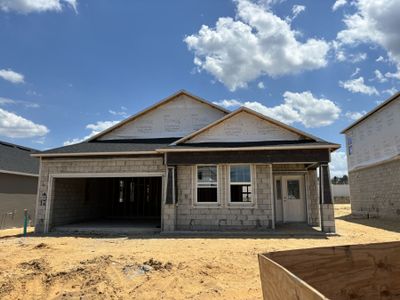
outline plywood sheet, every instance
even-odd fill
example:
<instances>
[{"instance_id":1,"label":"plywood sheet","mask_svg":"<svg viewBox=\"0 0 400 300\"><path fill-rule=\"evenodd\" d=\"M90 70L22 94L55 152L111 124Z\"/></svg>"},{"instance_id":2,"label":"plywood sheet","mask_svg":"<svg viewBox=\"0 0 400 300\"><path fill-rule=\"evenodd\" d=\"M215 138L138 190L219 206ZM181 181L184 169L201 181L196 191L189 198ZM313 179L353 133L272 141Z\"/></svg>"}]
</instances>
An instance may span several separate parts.
<instances>
[{"instance_id":1,"label":"plywood sheet","mask_svg":"<svg viewBox=\"0 0 400 300\"><path fill-rule=\"evenodd\" d=\"M106 134L98 139L103 140L128 139L142 139L155 138L178 137L182 137L199 129L223 117L225 113L206 104L200 102L186 95L180 95L174 99L158 107L122 126Z\"/></svg>"},{"instance_id":2,"label":"plywood sheet","mask_svg":"<svg viewBox=\"0 0 400 300\"><path fill-rule=\"evenodd\" d=\"M260 275L262 286L264 299L277 300L285 299L286 300L300 300L298 299L316 300L329 299L300 279L298 277L265 256L259 254Z\"/></svg>"},{"instance_id":3,"label":"plywood sheet","mask_svg":"<svg viewBox=\"0 0 400 300\"><path fill-rule=\"evenodd\" d=\"M241 142L264 141L291 140L300 140L300 135L284 128L262 119L245 111L242 111L218 124L199 134L185 143L225 142Z\"/></svg>"},{"instance_id":4,"label":"plywood sheet","mask_svg":"<svg viewBox=\"0 0 400 300\"><path fill-rule=\"evenodd\" d=\"M400 242L332 247L276 252L265 254L265 256L311 286L322 294L330 299L400 299ZM285 289L287 288L284 284L281 288ZM278 298L265 298L268 299L280 299Z\"/></svg>"},{"instance_id":5,"label":"plywood sheet","mask_svg":"<svg viewBox=\"0 0 400 300\"><path fill-rule=\"evenodd\" d=\"M392 158L400 153L400 98L386 106L381 110L376 112L364 121L352 128L346 133L348 151L348 169L352 170L358 167L367 165ZM351 144L351 152L349 152L349 144Z\"/></svg>"}]
</instances>

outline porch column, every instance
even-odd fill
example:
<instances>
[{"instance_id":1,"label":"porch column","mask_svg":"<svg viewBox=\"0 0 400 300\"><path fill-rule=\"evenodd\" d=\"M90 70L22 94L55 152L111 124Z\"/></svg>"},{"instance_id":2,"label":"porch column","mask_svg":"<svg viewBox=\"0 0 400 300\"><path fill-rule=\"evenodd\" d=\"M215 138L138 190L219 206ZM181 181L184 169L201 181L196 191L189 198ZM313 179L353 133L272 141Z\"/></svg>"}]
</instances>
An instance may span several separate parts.
<instances>
[{"instance_id":1,"label":"porch column","mask_svg":"<svg viewBox=\"0 0 400 300\"><path fill-rule=\"evenodd\" d=\"M163 231L175 231L176 215L176 167L172 166L167 166L166 187L166 191L164 207L163 212Z\"/></svg>"},{"instance_id":2,"label":"porch column","mask_svg":"<svg viewBox=\"0 0 400 300\"><path fill-rule=\"evenodd\" d=\"M330 175L329 168L328 164L320 164L319 170L320 190L319 197L320 195L320 207L321 227L322 231L328 233L336 233L334 214L334 207L331 189Z\"/></svg>"}]
</instances>

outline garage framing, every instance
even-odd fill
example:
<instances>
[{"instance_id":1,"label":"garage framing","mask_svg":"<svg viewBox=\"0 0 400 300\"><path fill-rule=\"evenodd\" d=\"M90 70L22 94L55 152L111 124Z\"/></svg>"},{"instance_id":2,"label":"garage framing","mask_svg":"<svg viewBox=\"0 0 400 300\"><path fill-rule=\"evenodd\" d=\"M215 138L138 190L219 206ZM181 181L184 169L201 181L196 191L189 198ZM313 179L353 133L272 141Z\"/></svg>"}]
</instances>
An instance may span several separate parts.
<instances>
[{"instance_id":1,"label":"garage framing","mask_svg":"<svg viewBox=\"0 0 400 300\"><path fill-rule=\"evenodd\" d=\"M51 211L54 200L54 196L55 180L59 178L122 178L128 178L151 177L157 177L161 178L161 183L162 187L161 192L161 211L163 211L165 200L166 190L166 186L165 182L166 174L163 172L133 172L131 173L68 173L50 174L48 181L48 189L46 205L45 212L44 233L49 233L50 229ZM161 224L163 224L163 214L161 214Z\"/></svg>"}]
</instances>

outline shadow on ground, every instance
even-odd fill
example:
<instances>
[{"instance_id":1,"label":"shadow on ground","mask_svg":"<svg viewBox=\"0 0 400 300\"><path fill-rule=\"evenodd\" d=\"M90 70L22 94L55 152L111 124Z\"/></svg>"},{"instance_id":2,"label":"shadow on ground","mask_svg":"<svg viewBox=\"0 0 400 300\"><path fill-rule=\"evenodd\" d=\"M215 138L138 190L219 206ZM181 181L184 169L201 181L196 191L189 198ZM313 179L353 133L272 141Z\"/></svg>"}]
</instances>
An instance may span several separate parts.
<instances>
[{"instance_id":1,"label":"shadow on ground","mask_svg":"<svg viewBox=\"0 0 400 300\"><path fill-rule=\"evenodd\" d=\"M400 221L392 220L387 220L379 218L365 218L355 217L350 214L342 216L335 218L337 219L353 223L371 227L381 229L398 233L400 233Z\"/></svg>"},{"instance_id":2,"label":"shadow on ground","mask_svg":"<svg viewBox=\"0 0 400 300\"><path fill-rule=\"evenodd\" d=\"M111 233L95 232L59 232L55 231L48 234L36 234L33 232L28 233L27 237L76 237L102 239L122 238L133 239L217 239L280 239L284 238L297 239L325 239L336 234L328 234L321 232L319 228L315 227L305 226L298 227L293 224L278 226L275 230L243 231L221 231L217 232L211 231L179 231L168 233L162 233L158 232L148 233L119 234L118 232ZM22 233L12 235L0 236L0 240L13 237L23 237Z\"/></svg>"}]
</instances>

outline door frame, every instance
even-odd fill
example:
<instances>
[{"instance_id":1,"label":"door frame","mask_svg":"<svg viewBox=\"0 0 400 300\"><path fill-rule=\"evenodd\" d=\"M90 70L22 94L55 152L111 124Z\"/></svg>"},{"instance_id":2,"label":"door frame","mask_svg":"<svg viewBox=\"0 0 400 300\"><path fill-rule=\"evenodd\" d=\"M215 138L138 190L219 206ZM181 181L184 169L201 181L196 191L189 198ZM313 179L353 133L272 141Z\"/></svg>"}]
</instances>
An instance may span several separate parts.
<instances>
[{"instance_id":1,"label":"door frame","mask_svg":"<svg viewBox=\"0 0 400 300\"><path fill-rule=\"evenodd\" d=\"M273 174L273 191L274 211L275 223L277 219L277 209L278 205L281 205L282 217L282 221L278 222L283 224L288 223L303 223L303 222L308 224L309 216L308 198L307 179L306 172L298 172L277 172ZM301 178L302 192L303 199L304 205L304 210L305 216L304 221L299 222L293 221L287 221L285 213L285 206L283 202L284 189L283 182L283 177L297 177ZM276 181L281 179L281 190L282 196L281 203L278 203L276 187Z\"/></svg>"}]
</instances>

